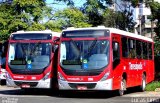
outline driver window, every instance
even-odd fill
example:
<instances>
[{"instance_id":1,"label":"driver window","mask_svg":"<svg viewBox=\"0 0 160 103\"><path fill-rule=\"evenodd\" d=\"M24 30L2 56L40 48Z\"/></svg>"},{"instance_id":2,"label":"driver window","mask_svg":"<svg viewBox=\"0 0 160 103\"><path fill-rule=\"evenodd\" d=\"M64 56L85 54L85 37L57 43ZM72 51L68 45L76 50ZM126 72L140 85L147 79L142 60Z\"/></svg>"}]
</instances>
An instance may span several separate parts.
<instances>
[{"instance_id":1,"label":"driver window","mask_svg":"<svg viewBox=\"0 0 160 103\"><path fill-rule=\"evenodd\" d=\"M114 40L112 44L113 52L113 68L115 68L120 62L120 54L119 43L118 42L114 42Z\"/></svg>"},{"instance_id":2,"label":"driver window","mask_svg":"<svg viewBox=\"0 0 160 103\"><path fill-rule=\"evenodd\" d=\"M115 61L115 59L119 59L120 57L119 44L118 42L113 42L113 61Z\"/></svg>"}]
</instances>

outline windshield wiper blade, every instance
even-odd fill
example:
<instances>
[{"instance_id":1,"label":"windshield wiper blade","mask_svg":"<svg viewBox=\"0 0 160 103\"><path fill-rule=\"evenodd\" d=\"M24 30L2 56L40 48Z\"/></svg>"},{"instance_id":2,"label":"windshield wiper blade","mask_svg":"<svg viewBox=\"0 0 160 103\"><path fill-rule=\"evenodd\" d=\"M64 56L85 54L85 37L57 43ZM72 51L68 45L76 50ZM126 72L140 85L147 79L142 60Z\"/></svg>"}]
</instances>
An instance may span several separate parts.
<instances>
[{"instance_id":1,"label":"windshield wiper blade","mask_svg":"<svg viewBox=\"0 0 160 103\"><path fill-rule=\"evenodd\" d=\"M79 53L80 53L80 50L73 39L71 38L70 40L74 46L75 46Z\"/></svg>"},{"instance_id":2,"label":"windshield wiper blade","mask_svg":"<svg viewBox=\"0 0 160 103\"><path fill-rule=\"evenodd\" d=\"M90 54L93 49L94 49L97 43L98 39L96 37L95 39L88 50L88 51L86 55Z\"/></svg>"},{"instance_id":3,"label":"windshield wiper blade","mask_svg":"<svg viewBox=\"0 0 160 103\"><path fill-rule=\"evenodd\" d=\"M71 41L73 45L76 49L78 52L78 57L77 55L76 59L80 57L81 56L81 52L74 40L71 38L70 37L70 41Z\"/></svg>"}]
</instances>

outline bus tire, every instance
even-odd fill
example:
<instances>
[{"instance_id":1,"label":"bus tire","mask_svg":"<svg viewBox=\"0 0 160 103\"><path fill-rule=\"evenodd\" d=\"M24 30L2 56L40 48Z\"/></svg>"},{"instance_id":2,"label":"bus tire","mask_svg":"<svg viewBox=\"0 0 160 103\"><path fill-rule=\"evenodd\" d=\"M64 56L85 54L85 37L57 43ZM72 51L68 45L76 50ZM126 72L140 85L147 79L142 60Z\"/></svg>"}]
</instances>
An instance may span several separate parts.
<instances>
[{"instance_id":1,"label":"bus tire","mask_svg":"<svg viewBox=\"0 0 160 103\"><path fill-rule=\"evenodd\" d=\"M142 80L141 87L140 88L142 92L145 91L146 83L146 77L144 73L142 76Z\"/></svg>"},{"instance_id":2,"label":"bus tire","mask_svg":"<svg viewBox=\"0 0 160 103\"><path fill-rule=\"evenodd\" d=\"M123 96L125 91L126 91L126 80L122 78L121 82L120 83L119 95L122 96Z\"/></svg>"}]
</instances>

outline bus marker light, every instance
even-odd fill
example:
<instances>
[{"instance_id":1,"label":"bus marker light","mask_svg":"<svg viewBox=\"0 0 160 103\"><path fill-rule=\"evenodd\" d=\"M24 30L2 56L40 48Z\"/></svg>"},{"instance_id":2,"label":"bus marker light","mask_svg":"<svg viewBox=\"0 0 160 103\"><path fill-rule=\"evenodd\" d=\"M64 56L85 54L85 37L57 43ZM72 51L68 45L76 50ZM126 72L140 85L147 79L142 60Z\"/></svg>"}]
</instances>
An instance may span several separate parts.
<instances>
[{"instance_id":1,"label":"bus marker light","mask_svg":"<svg viewBox=\"0 0 160 103\"><path fill-rule=\"evenodd\" d=\"M35 80L36 80L36 77L33 77L30 79Z\"/></svg>"},{"instance_id":2,"label":"bus marker light","mask_svg":"<svg viewBox=\"0 0 160 103\"><path fill-rule=\"evenodd\" d=\"M88 78L88 81L93 81L93 78Z\"/></svg>"}]
</instances>

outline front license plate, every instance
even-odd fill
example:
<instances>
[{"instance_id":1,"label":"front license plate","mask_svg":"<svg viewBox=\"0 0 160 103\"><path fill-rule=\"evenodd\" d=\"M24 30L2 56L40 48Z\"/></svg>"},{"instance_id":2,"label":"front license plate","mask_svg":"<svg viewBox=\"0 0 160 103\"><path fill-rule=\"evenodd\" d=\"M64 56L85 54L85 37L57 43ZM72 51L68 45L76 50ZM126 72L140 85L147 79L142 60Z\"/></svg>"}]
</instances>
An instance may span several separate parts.
<instances>
[{"instance_id":1,"label":"front license plate","mask_svg":"<svg viewBox=\"0 0 160 103\"><path fill-rule=\"evenodd\" d=\"M30 88L30 85L26 84L22 84L21 87L24 88Z\"/></svg>"},{"instance_id":2,"label":"front license plate","mask_svg":"<svg viewBox=\"0 0 160 103\"><path fill-rule=\"evenodd\" d=\"M80 90L87 90L87 87L85 86L77 86L77 89Z\"/></svg>"}]
</instances>

